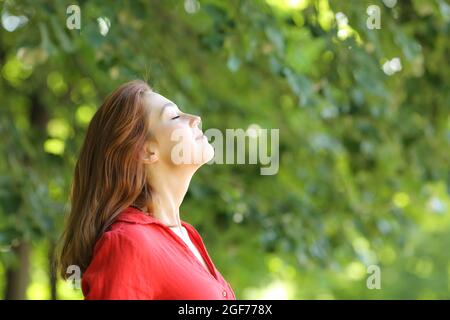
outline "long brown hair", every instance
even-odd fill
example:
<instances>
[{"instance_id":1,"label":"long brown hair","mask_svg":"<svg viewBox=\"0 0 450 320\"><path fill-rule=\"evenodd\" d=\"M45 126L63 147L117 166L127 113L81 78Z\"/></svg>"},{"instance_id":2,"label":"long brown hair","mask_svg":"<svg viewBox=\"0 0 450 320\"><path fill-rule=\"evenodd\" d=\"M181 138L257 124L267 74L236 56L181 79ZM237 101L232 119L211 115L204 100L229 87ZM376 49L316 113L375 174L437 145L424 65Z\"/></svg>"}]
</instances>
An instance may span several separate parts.
<instances>
[{"instance_id":1,"label":"long brown hair","mask_svg":"<svg viewBox=\"0 0 450 320\"><path fill-rule=\"evenodd\" d=\"M65 280L67 267L71 265L77 265L83 273L91 261L93 249L96 242L106 229L112 224L119 213L131 204L151 210L151 187L147 182L145 168L141 158L141 153L145 143L149 137L148 116L148 109L145 105L143 99L144 92L151 91L150 87L145 81L136 80L121 85L107 97L90 122L84 142L75 169L71 193L71 203L70 210L62 237L59 259L60 274Z\"/></svg>"}]
</instances>

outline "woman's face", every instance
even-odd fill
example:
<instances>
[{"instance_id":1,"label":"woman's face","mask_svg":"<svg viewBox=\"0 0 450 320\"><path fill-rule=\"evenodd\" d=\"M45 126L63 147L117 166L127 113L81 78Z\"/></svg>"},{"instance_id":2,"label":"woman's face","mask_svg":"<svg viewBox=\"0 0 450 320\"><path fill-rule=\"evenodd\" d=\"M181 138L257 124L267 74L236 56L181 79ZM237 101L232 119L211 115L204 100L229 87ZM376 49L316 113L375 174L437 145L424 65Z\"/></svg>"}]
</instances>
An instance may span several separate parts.
<instances>
[{"instance_id":1,"label":"woman's face","mask_svg":"<svg viewBox=\"0 0 450 320\"><path fill-rule=\"evenodd\" d=\"M156 153L155 161L162 161L169 166L176 165L193 165L198 167L212 159L214 155L214 149L209 143L207 138L198 126L201 120L200 117L182 112L174 103L163 96L155 92L148 92L145 96L146 102L149 108L149 124L151 136L150 143L150 151Z\"/></svg>"}]
</instances>

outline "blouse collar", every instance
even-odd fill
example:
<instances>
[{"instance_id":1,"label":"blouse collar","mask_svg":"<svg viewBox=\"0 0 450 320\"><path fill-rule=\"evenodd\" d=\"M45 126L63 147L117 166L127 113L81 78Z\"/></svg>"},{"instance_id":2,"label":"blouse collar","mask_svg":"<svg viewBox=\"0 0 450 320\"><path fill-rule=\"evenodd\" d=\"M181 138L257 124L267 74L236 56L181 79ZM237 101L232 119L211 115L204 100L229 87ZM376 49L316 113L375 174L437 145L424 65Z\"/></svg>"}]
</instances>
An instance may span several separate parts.
<instances>
[{"instance_id":1,"label":"blouse collar","mask_svg":"<svg viewBox=\"0 0 450 320\"><path fill-rule=\"evenodd\" d=\"M146 214L142 211L134 207L130 206L124 210L117 216L116 221L120 221L125 222L139 224L152 224L152 223L161 225L165 227L170 228L164 224L158 219ZM184 227L185 226L185 222L181 219L181 223Z\"/></svg>"}]
</instances>

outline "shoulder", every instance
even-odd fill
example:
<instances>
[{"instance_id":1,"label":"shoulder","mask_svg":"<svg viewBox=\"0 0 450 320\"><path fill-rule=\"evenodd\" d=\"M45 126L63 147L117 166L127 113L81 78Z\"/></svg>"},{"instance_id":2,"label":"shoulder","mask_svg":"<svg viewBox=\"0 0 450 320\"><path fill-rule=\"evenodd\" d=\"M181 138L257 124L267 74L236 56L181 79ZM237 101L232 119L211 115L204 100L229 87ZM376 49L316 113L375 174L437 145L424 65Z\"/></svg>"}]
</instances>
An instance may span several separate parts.
<instances>
[{"instance_id":1,"label":"shoulder","mask_svg":"<svg viewBox=\"0 0 450 320\"><path fill-rule=\"evenodd\" d=\"M145 233L139 225L127 225L122 226L117 224L110 230L103 233L96 243L93 252L91 262L85 273L95 274L100 271L111 270L120 270L121 274L138 272L138 270L143 270L158 269L160 261L163 261L162 257L164 254L163 245L159 239L153 234L157 233L150 228Z\"/></svg>"},{"instance_id":2,"label":"shoulder","mask_svg":"<svg viewBox=\"0 0 450 320\"><path fill-rule=\"evenodd\" d=\"M136 242L141 245L148 242L155 243L160 243L164 235L161 229L160 222L154 218L146 215L130 207L119 214L109 229L111 233L116 235L117 238L126 238L127 240Z\"/></svg>"},{"instance_id":3,"label":"shoulder","mask_svg":"<svg viewBox=\"0 0 450 320\"><path fill-rule=\"evenodd\" d=\"M94 247L93 256L100 255L100 256L107 255L108 257L119 256L130 259L144 258L147 257L154 256L163 251L165 239L158 225L130 223L122 221L117 221L112 224L110 228L99 237Z\"/></svg>"},{"instance_id":4,"label":"shoulder","mask_svg":"<svg viewBox=\"0 0 450 320\"><path fill-rule=\"evenodd\" d=\"M160 232L157 226L140 224L136 224L120 221L116 221L111 227L109 232L114 234L118 237L126 238L131 241L139 242L149 237L155 238L160 237Z\"/></svg>"},{"instance_id":5,"label":"shoulder","mask_svg":"<svg viewBox=\"0 0 450 320\"><path fill-rule=\"evenodd\" d=\"M153 299L159 289L159 279L162 279L161 274L160 255L157 250L152 250L151 243L147 242L139 242L139 238L135 236L140 232L132 228L121 228L104 232L96 244L91 262L82 277L82 285L83 293L86 299Z\"/></svg>"}]
</instances>

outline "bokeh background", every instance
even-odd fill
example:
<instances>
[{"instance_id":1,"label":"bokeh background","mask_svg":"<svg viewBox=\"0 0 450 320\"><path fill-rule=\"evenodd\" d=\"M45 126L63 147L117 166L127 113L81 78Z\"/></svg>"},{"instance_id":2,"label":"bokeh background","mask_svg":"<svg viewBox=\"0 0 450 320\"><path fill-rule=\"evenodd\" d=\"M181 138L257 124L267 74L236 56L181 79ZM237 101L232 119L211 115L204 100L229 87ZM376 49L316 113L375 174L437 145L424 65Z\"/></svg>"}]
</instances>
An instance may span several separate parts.
<instances>
[{"instance_id":1,"label":"bokeh background","mask_svg":"<svg viewBox=\"0 0 450 320\"><path fill-rule=\"evenodd\" d=\"M280 129L280 167L277 175L260 176L260 165L206 165L196 173L181 209L183 219L197 226L216 265L235 290L238 299L441 299L450 297L450 172L449 167L450 127L449 61L450 3L446 0L281 0L79 1L0 1L0 297L10 299L82 299L82 293L56 277L51 259L63 224L74 165L90 119L107 94L122 82L142 78L185 111L202 115L203 131L209 128ZM77 3L81 10L81 30L67 29L67 6ZM378 265L381 272L381 289L367 289L369 265ZM368 29L368 6L378 5L381 29Z\"/></svg>"}]
</instances>

